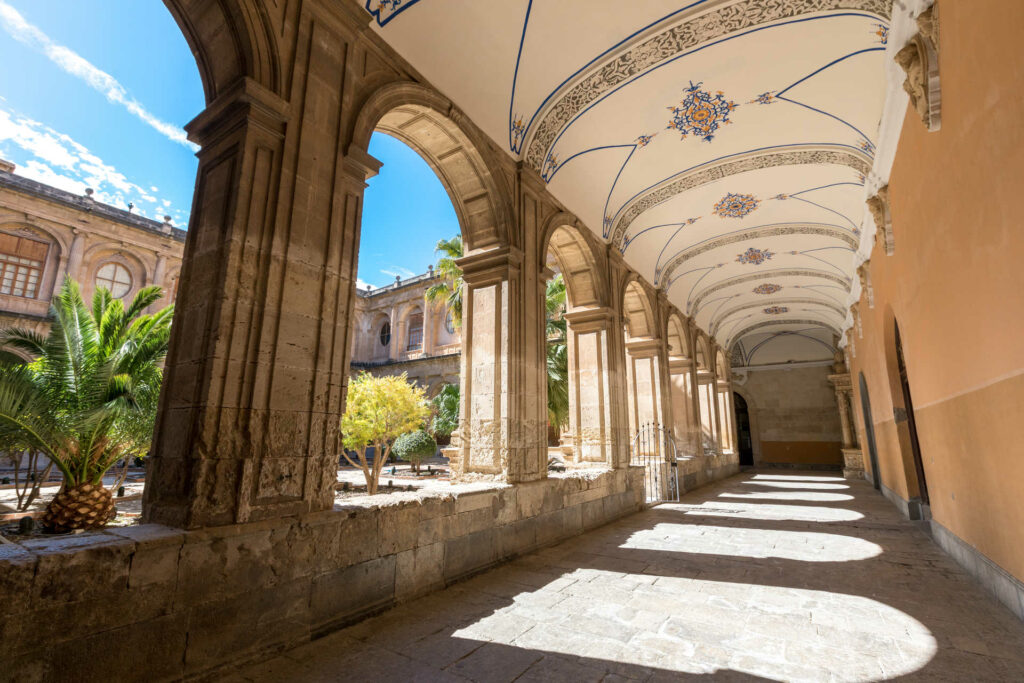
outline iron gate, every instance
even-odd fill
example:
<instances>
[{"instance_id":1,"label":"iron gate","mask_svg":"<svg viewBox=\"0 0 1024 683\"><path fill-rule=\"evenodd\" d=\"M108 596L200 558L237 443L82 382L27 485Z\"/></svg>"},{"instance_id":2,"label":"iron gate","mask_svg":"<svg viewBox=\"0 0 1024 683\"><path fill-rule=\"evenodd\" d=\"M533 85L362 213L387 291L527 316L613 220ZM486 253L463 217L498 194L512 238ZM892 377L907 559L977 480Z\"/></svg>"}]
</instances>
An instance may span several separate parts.
<instances>
[{"instance_id":1,"label":"iron gate","mask_svg":"<svg viewBox=\"0 0 1024 683\"><path fill-rule=\"evenodd\" d=\"M653 423L642 424L633 439L630 464L644 467L644 485L647 503L668 502L678 502L679 496L676 444L670 433L660 425Z\"/></svg>"}]
</instances>

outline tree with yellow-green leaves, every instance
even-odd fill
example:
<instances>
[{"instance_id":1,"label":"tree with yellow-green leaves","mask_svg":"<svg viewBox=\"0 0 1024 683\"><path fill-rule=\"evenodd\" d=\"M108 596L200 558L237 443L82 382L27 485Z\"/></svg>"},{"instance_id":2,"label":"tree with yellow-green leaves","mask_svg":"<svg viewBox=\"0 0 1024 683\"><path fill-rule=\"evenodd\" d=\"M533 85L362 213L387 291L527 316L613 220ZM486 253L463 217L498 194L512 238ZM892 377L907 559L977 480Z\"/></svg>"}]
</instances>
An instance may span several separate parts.
<instances>
[{"instance_id":1,"label":"tree with yellow-green leaves","mask_svg":"<svg viewBox=\"0 0 1024 683\"><path fill-rule=\"evenodd\" d=\"M389 456L395 439L403 434L421 429L430 412L424 391L409 382L405 374L387 377L376 377L363 372L349 383L346 410L341 420L341 427L345 459L353 466L361 468L367 483L367 493L372 496L377 492L380 473ZM368 460L367 451L371 445L374 449L373 463ZM355 452L357 461L353 461L347 451Z\"/></svg>"}]
</instances>

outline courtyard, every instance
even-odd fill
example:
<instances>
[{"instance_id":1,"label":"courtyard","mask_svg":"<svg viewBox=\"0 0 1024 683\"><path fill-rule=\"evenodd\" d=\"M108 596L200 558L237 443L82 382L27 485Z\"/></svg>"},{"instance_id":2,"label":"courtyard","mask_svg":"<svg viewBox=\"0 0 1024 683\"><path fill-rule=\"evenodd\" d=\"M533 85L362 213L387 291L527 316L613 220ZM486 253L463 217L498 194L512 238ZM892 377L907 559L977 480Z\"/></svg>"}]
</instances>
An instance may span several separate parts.
<instances>
[{"instance_id":1,"label":"courtyard","mask_svg":"<svg viewBox=\"0 0 1024 683\"><path fill-rule=\"evenodd\" d=\"M1008 681L1024 679L1024 626L939 549L918 523L907 521L867 483L820 472L780 472L776 470L745 473L685 495L678 504L663 504L535 553L235 673L229 681L658 681L705 673L740 680L870 681L888 679L940 681Z\"/></svg>"}]
</instances>

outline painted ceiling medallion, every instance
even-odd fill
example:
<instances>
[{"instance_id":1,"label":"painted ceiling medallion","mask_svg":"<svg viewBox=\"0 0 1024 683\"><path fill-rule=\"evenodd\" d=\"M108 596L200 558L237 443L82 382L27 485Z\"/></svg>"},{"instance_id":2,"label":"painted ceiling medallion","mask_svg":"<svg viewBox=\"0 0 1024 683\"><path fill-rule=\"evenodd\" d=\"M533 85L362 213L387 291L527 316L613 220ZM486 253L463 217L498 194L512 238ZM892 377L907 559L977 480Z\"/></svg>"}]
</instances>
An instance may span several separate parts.
<instances>
[{"instance_id":1,"label":"painted ceiling medallion","mask_svg":"<svg viewBox=\"0 0 1024 683\"><path fill-rule=\"evenodd\" d=\"M680 131L682 140L690 134L710 142L721 125L730 123L728 116L738 105L731 101L725 99L724 94L720 91L713 94L701 88L702 82L695 84L691 81L679 106L667 107L673 114L666 129Z\"/></svg>"},{"instance_id":2,"label":"painted ceiling medallion","mask_svg":"<svg viewBox=\"0 0 1024 683\"><path fill-rule=\"evenodd\" d=\"M766 283L755 287L752 291L757 294L766 295L774 294L782 289L782 286L775 284Z\"/></svg>"},{"instance_id":3,"label":"painted ceiling medallion","mask_svg":"<svg viewBox=\"0 0 1024 683\"><path fill-rule=\"evenodd\" d=\"M738 255L736 261L742 264L760 265L774 256L774 253L766 249L763 250L751 247L744 252Z\"/></svg>"},{"instance_id":4,"label":"painted ceiling medallion","mask_svg":"<svg viewBox=\"0 0 1024 683\"><path fill-rule=\"evenodd\" d=\"M752 195L744 194L729 193L714 206L713 213L721 217L743 218L755 210L759 204L759 200Z\"/></svg>"},{"instance_id":5,"label":"painted ceiling medallion","mask_svg":"<svg viewBox=\"0 0 1024 683\"><path fill-rule=\"evenodd\" d=\"M789 308L784 306L772 306L764 308L764 312L767 314L776 315L787 313L789 310Z\"/></svg>"}]
</instances>

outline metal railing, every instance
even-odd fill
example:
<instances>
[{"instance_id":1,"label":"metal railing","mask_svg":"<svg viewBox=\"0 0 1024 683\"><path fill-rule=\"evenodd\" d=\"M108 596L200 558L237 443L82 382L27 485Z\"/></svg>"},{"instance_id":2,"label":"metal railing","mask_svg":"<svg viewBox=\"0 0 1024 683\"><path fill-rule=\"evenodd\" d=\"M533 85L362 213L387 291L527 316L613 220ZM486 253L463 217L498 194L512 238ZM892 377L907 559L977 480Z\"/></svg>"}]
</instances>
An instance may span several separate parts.
<instances>
[{"instance_id":1,"label":"metal railing","mask_svg":"<svg viewBox=\"0 0 1024 683\"><path fill-rule=\"evenodd\" d=\"M647 503L674 502L679 501L679 492L676 443L674 439L667 429L656 423L645 423L640 426L632 441L631 464L644 467L644 485Z\"/></svg>"}]
</instances>

